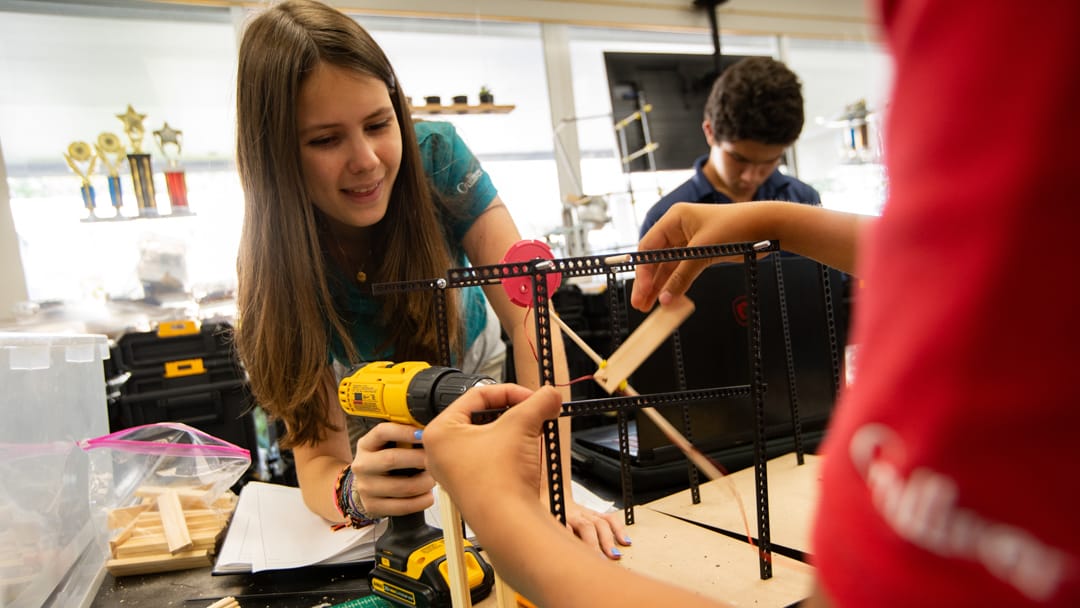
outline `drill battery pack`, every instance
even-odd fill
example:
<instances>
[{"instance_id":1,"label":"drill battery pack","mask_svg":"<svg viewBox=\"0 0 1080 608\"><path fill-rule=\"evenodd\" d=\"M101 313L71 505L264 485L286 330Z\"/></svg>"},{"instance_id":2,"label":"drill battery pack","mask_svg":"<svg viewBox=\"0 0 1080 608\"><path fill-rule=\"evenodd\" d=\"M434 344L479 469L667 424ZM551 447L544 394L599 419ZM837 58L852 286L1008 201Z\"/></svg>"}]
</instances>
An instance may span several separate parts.
<instances>
[{"instance_id":1,"label":"drill battery pack","mask_svg":"<svg viewBox=\"0 0 1080 608\"><path fill-rule=\"evenodd\" d=\"M448 608L452 607L450 586L449 564L441 531L424 523L422 513L391 517L391 526L377 542L375 564L370 576L370 587L375 594L396 604L418 608ZM468 586L472 602L478 602L489 595L494 585L494 570L469 542L465 540L464 561Z\"/></svg>"}]
</instances>

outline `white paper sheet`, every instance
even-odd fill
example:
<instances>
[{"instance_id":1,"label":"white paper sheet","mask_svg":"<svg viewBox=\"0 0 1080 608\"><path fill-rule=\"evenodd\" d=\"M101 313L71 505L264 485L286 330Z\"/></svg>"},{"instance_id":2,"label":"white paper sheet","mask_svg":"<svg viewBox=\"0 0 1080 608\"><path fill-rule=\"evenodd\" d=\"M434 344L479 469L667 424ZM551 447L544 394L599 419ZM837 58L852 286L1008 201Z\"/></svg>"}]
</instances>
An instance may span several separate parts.
<instances>
[{"instance_id":1,"label":"white paper sheet","mask_svg":"<svg viewBox=\"0 0 1080 608\"><path fill-rule=\"evenodd\" d=\"M308 509L298 488L253 481L247 483L242 490L228 531L213 570L217 574L287 569L318 565L356 562L374 559L374 541L387 525L385 521L373 526L357 529L346 527L334 532L328 522ZM612 503L601 500L577 482L572 482L573 497L581 504L602 513L612 510ZM440 528L438 503L424 513L429 524ZM472 537L472 531L467 528L466 535Z\"/></svg>"},{"instance_id":2,"label":"white paper sheet","mask_svg":"<svg viewBox=\"0 0 1080 608\"><path fill-rule=\"evenodd\" d=\"M295 568L313 565L369 560L373 558L374 541L386 523L359 529L346 527L336 531L332 530L329 522L307 509L298 488L252 481L246 484L242 490L231 524L214 569L215 573L273 570Z\"/></svg>"}]
</instances>

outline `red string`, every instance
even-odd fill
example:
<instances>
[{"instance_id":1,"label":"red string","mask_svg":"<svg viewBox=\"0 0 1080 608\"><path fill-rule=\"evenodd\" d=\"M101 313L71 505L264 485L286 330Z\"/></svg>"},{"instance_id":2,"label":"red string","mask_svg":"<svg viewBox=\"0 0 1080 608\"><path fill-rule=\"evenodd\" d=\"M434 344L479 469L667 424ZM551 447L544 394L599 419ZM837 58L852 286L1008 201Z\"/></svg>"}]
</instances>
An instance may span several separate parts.
<instances>
[{"instance_id":1,"label":"red string","mask_svg":"<svg viewBox=\"0 0 1080 608\"><path fill-rule=\"evenodd\" d=\"M522 325L524 331L528 341L534 360L539 361L537 352L534 344L531 338L531 332L528 331L527 324L529 313L531 309L531 304L525 308L525 314ZM590 374L568 381L570 382L559 384L555 384L556 387L566 387L582 381L594 379L594 376Z\"/></svg>"},{"instance_id":2,"label":"red string","mask_svg":"<svg viewBox=\"0 0 1080 608\"><path fill-rule=\"evenodd\" d=\"M560 387L569 386L582 381L589 380L593 379L595 377L591 374L589 374L569 381L569 382L562 384L557 384L554 386Z\"/></svg>"},{"instance_id":3,"label":"red string","mask_svg":"<svg viewBox=\"0 0 1080 608\"><path fill-rule=\"evenodd\" d=\"M535 346L531 338L531 332L528 331L527 324L529 313L531 309L531 304L526 307L522 325L523 330L527 338L534 360L538 361L538 357Z\"/></svg>"}]
</instances>

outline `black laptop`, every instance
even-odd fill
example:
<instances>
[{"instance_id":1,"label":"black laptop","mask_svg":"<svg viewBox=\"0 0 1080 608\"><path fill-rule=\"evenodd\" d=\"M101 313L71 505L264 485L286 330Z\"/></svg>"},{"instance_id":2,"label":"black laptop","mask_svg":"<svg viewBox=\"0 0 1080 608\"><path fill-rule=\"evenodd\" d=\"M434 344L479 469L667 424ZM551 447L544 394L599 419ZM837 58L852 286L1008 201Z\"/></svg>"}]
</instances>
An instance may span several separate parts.
<instances>
[{"instance_id":1,"label":"black laptop","mask_svg":"<svg viewBox=\"0 0 1080 608\"><path fill-rule=\"evenodd\" d=\"M838 367L847 335L846 275L827 269L836 346L835 361L828 328L822 265L797 255L780 257L795 373L796 396L803 435L803 449L811 454L820 442L835 400L834 365ZM697 307L678 332L687 390L751 384L751 372L748 335L746 274L744 264L719 264L706 268L687 293ZM769 458L794 450L788 375L780 313L774 256L758 261L758 288L762 328L762 359L766 390L766 433ZM722 468L732 472L752 465L754 411L750 396L700 402L690 406L691 441ZM630 423L631 469L635 492L687 487L686 459L640 411ZM620 482L617 426L610 424L574 432L573 451L575 470L617 489ZM631 385L641 394L679 390L673 338L669 338L628 378ZM678 406L659 409L676 427L682 429L683 411ZM634 330L646 316L631 308L626 315L630 332ZM626 302L633 284L632 279L625 283Z\"/></svg>"}]
</instances>

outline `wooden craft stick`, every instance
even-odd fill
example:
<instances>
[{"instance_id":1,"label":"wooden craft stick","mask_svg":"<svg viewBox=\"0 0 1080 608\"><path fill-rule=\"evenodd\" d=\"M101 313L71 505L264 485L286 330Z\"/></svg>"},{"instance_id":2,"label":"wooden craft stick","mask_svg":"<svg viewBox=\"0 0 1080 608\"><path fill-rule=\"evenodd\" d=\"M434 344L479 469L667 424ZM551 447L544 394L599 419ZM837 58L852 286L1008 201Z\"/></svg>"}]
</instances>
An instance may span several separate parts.
<instances>
[{"instance_id":1,"label":"wooden craft stick","mask_svg":"<svg viewBox=\"0 0 1080 608\"><path fill-rule=\"evenodd\" d=\"M137 517L149 509L149 505L141 504L127 507L112 509L108 512L107 519L107 524L109 529L117 529L124 528L131 524Z\"/></svg>"},{"instance_id":2,"label":"wooden craft stick","mask_svg":"<svg viewBox=\"0 0 1080 608\"><path fill-rule=\"evenodd\" d=\"M609 393L614 392L625 379L676 329L694 310L694 303L685 296L679 296L666 305L657 307L612 355L608 359L606 366L602 366L594 375L596 382Z\"/></svg>"},{"instance_id":3,"label":"wooden craft stick","mask_svg":"<svg viewBox=\"0 0 1080 608\"><path fill-rule=\"evenodd\" d=\"M204 498L210 489L210 486L202 486L178 488L173 488L165 486L150 486L144 485L135 490L134 495L138 497L155 497L165 493L173 493L185 498Z\"/></svg>"},{"instance_id":4,"label":"wooden craft stick","mask_svg":"<svg viewBox=\"0 0 1080 608\"><path fill-rule=\"evenodd\" d=\"M211 565L212 559L207 550L181 552L164 559L157 555L129 558L111 559L106 562L106 569L115 576L124 576L138 574L144 574L207 566Z\"/></svg>"},{"instance_id":5,"label":"wooden craft stick","mask_svg":"<svg viewBox=\"0 0 1080 608\"><path fill-rule=\"evenodd\" d=\"M136 519L131 519L127 526L113 538L109 540L110 551L115 556L118 547L132 537L137 524Z\"/></svg>"},{"instance_id":6,"label":"wooden craft stick","mask_svg":"<svg viewBox=\"0 0 1080 608\"><path fill-rule=\"evenodd\" d=\"M517 594L496 571L494 579L494 585L496 597L496 608L518 608Z\"/></svg>"},{"instance_id":7,"label":"wooden craft stick","mask_svg":"<svg viewBox=\"0 0 1080 608\"><path fill-rule=\"evenodd\" d=\"M188 525L188 531L193 534L195 530L216 529L224 528L228 524L228 520L224 515L215 517L192 517L185 512L185 520ZM144 519L135 519L135 524L140 531L148 532L155 531L161 531L163 527L161 523L161 516L155 513L156 517Z\"/></svg>"},{"instance_id":8,"label":"wooden craft stick","mask_svg":"<svg viewBox=\"0 0 1080 608\"><path fill-rule=\"evenodd\" d=\"M239 605L238 601L232 596L227 596L209 605L207 608L231 608Z\"/></svg>"},{"instance_id":9,"label":"wooden craft stick","mask_svg":"<svg viewBox=\"0 0 1080 608\"><path fill-rule=\"evenodd\" d=\"M122 543L118 543L113 549L113 556L118 558L133 557L144 555L158 555L166 558L171 555L167 541L163 534L153 534L146 536L135 536ZM192 545L188 550L197 550L204 549L213 550L220 530L208 531L192 536Z\"/></svg>"},{"instance_id":10,"label":"wooden craft stick","mask_svg":"<svg viewBox=\"0 0 1080 608\"><path fill-rule=\"evenodd\" d=\"M173 554L192 548L193 543L187 525L178 493L171 491L166 491L157 496L158 509L168 544L169 552Z\"/></svg>"},{"instance_id":11,"label":"wooden craft stick","mask_svg":"<svg viewBox=\"0 0 1080 608\"><path fill-rule=\"evenodd\" d=\"M185 519L190 528L200 524L219 525L224 525L228 519L227 515L210 510L193 510L183 509L185 515ZM135 521L139 527L146 527L156 525L161 525L161 517L159 511L148 511L136 517ZM180 499L181 506L183 506L183 498Z\"/></svg>"},{"instance_id":12,"label":"wooden craft stick","mask_svg":"<svg viewBox=\"0 0 1080 608\"><path fill-rule=\"evenodd\" d=\"M193 538L198 534L206 532L213 532L222 529L227 523L222 520L209 520L203 521L197 520L194 522L187 518L187 526L190 534ZM135 531L136 536L145 535L151 535L155 534L160 535L164 535L164 528L159 519L153 521L149 521L145 523L139 522Z\"/></svg>"},{"instance_id":13,"label":"wooden craft stick","mask_svg":"<svg viewBox=\"0 0 1080 608\"><path fill-rule=\"evenodd\" d=\"M451 605L457 608L472 608L471 593L468 584L464 555L464 545L461 516L457 508L453 503L449 495L441 486L437 486L440 517L443 528L444 544L448 569L448 581L450 585Z\"/></svg>"}]
</instances>

